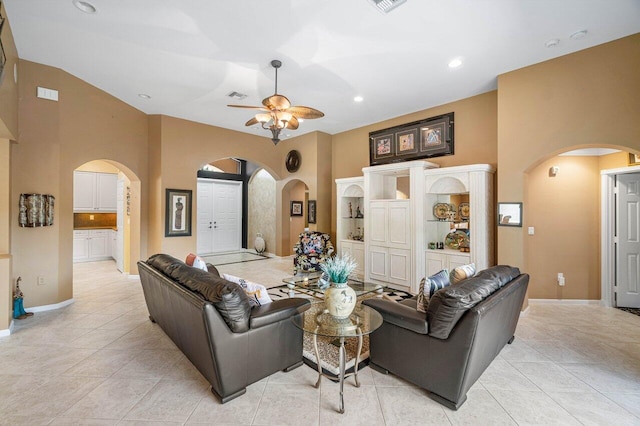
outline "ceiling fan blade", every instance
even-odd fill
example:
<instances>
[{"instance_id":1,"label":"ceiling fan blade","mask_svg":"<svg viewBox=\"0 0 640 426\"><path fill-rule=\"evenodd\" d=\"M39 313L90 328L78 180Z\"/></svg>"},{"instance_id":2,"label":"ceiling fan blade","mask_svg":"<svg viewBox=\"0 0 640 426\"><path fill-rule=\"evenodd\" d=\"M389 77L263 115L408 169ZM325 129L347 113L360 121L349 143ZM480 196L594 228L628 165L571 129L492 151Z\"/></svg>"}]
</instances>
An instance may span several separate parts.
<instances>
[{"instance_id":1,"label":"ceiling fan blade","mask_svg":"<svg viewBox=\"0 0 640 426\"><path fill-rule=\"evenodd\" d=\"M292 116L290 120L287 123L286 129L294 130L298 129L299 125L298 119L294 116Z\"/></svg>"},{"instance_id":2,"label":"ceiling fan blade","mask_svg":"<svg viewBox=\"0 0 640 426\"><path fill-rule=\"evenodd\" d=\"M258 123L258 120L254 117L245 123L245 126L250 126L254 125Z\"/></svg>"},{"instance_id":3,"label":"ceiling fan blade","mask_svg":"<svg viewBox=\"0 0 640 426\"><path fill-rule=\"evenodd\" d=\"M226 105L229 107L239 108L252 109L256 109L265 111L269 111L267 109L261 106L256 106L238 105Z\"/></svg>"},{"instance_id":4,"label":"ceiling fan blade","mask_svg":"<svg viewBox=\"0 0 640 426\"><path fill-rule=\"evenodd\" d=\"M275 94L267 98L262 101L263 105L271 110L276 109L280 110L284 110L290 107L291 105L290 101L284 96L279 94Z\"/></svg>"},{"instance_id":5,"label":"ceiling fan blade","mask_svg":"<svg viewBox=\"0 0 640 426\"><path fill-rule=\"evenodd\" d=\"M292 106L287 109L287 111L299 118L308 119L315 119L323 117L324 113L316 109L304 106Z\"/></svg>"}]
</instances>

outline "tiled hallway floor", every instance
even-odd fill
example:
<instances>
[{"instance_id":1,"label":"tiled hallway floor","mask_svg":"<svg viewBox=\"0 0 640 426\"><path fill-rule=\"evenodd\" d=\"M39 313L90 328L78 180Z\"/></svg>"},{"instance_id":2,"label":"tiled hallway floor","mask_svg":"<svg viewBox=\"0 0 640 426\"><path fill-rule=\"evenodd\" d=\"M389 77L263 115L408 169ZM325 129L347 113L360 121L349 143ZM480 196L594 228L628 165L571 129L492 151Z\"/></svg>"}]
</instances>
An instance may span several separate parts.
<instances>
[{"instance_id":1,"label":"tiled hallway floor","mask_svg":"<svg viewBox=\"0 0 640 426\"><path fill-rule=\"evenodd\" d=\"M314 370L303 366L289 373L277 373L249 387L245 395L222 406L210 392L208 384L157 326L149 322L139 281L124 278L116 271L112 261L74 265L74 304L60 310L38 313L30 319L17 321L12 336L0 338L0 424L15 425L143 425L147 424L326 425L467 424L471 425L530 424L561 424L640 425L640 317L616 310L592 306L534 305L520 321L514 344L506 347L468 394L468 401L456 412L444 408L427 397L425 392L393 376L384 376L366 367L361 373L362 388L355 388L350 379L345 387L346 414L340 415L335 411L338 401L338 386L325 380L320 390L313 388L316 377ZM271 286L279 285L281 277L290 271L291 258L221 266L220 270Z\"/></svg>"}]
</instances>

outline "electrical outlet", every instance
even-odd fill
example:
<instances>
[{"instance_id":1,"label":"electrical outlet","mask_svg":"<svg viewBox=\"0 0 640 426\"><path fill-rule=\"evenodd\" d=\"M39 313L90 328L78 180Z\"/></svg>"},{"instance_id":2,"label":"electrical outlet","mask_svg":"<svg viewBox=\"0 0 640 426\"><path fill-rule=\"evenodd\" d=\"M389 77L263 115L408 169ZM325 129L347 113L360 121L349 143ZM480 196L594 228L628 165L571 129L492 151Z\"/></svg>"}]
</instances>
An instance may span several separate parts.
<instances>
[{"instance_id":1,"label":"electrical outlet","mask_svg":"<svg viewBox=\"0 0 640 426\"><path fill-rule=\"evenodd\" d=\"M89 215L89 220L93 221L94 219L94 215Z\"/></svg>"},{"instance_id":2,"label":"electrical outlet","mask_svg":"<svg viewBox=\"0 0 640 426\"><path fill-rule=\"evenodd\" d=\"M563 274L564 273L558 273L557 277L558 285L561 286L565 286L565 278Z\"/></svg>"},{"instance_id":3,"label":"electrical outlet","mask_svg":"<svg viewBox=\"0 0 640 426\"><path fill-rule=\"evenodd\" d=\"M44 276L38 276L37 279L37 285L45 285L45 280Z\"/></svg>"},{"instance_id":4,"label":"electrical outlet","mask_svg":"<svg viewBox=\"0 0 640 426\"><path fill-rule=\"evenodd\" d=\"M530 226L532 227L528 227L528 235L534 235L535 233L535 231L534 227Z\"/></svg>"}]
</instances>

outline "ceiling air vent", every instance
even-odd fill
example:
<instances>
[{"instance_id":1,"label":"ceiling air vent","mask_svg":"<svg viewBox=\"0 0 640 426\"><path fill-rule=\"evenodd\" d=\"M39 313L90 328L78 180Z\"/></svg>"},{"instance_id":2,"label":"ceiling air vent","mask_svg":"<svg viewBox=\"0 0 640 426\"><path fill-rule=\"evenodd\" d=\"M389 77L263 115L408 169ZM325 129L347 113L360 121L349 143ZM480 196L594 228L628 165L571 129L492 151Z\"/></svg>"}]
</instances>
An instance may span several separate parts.
<instances>
[{"instance_id":1,"label":"ceiling air vent","mask_svg":"<svg viewBox=\"0 0 640 426\"><path fill-rule=\"evenodd\" d=\"M247 96L248 95L244 94L234 91L231 92L226 95L231 98L240 100L246 98Z\"/></svg>"},{"instance_id":2,"label":"ceiling air vent","mask_svg":"<svg viewBox=\"0 0 640 426\"><path fill-rule=\"evenodd\" d=\"M388 13L397 7L406 2L406 0L367 0L372 4L382 13Z\"/></svg>"}]
</instances>

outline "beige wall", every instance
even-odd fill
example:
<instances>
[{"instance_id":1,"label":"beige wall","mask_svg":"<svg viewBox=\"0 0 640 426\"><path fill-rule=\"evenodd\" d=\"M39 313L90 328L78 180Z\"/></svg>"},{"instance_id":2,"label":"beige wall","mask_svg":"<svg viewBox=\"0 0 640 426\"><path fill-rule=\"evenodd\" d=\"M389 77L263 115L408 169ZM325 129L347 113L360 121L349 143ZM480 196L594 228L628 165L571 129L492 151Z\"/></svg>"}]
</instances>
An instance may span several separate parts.
<instances>
[{"instance_id":1,"label":"beige wall","mask_svg":"<svg viewBox=\"0 0 640 426\"><path fill-rule=\"evenodd\" d=\"M18 136L18 85L15 80L14 75L14 67L18 62L18 56L11 28L10 22L6 18L2 30L1 39L3 48L6 58L2 79L0 82L0 138L4 138L12 140L16 140ZM2 4L2 16L7 17L6 12Z\"/></svg>"},{"instance_id":2,"label":"beige wall","mask_svg":"<svg viewBox=\"0 0 640 426\"><path fill-rule=\"evenodd\" d=\"M628 166L628 152L621 151L616 153L606 155L598 157L599 159L599 169L602 170L620 168Z\"/></svg>"},{"instance_id":3,"label":"beige wall","mask_svg":"<svg viewBox=\"0 0 640 426\"><path fill-rule=\"evenodd\" d=\"M192 189L192 211L197 212L197 171L205 164L221 159L232 157L245 159L264 167L273 177L279 178L284 157L287 151L279 145L274 147L270 139L166 116L152 116L150 122L150 157L153 162L150 179L154 194L150 200L150 224L152 232L150 243L150 253L167 253L179 258L184 258L189 252L193 252L196 247L197 226L194 213L192 217L192 236L164 238L165 188Z\"/></svg>"},{"instance_id":4,"label":"beige wall","mask_svg":"<svg viewBox=\"0 0 640 426\"><path fill-rule=\"evenodd\" d=\"M261 233L266 245L266 252L275 254L276 240L276 181L265 169L259 169L252 177L249 183L248 194L248 239L247 244L248 248L253 248L255 239L257 233Z\"/></svg>"},{"instance_id":5,"label":"beige wall","mask_svg":"<svg viewBox=\"0 0 640 426\"><path fill-rule=\"evenodd\" d=\"M226 158L228 159L223 159L217 160L209 164L214 166L227 173L238 174L240 173L239 166L239 162L230 158Z\"/></svg>"},{"instance_id":6,"label":"beige wall","mask_svg":"<svg viewBox=\"0 0 640 426\"><path fill-rule=\"evenodd\" d=\"M598 300L600 296L600 266L599 222L600 200L599 194L600 182L599 157L586 157L558 156L545 161L526 174L524 206L528 206L523 217L525 229L531 225L536 230L534 235L526 235L524 242L524 251L527 262L526 272L530 274L529 297L536 299L589 299ZM557 285L557 275L560 271L564 274L567 284L563 287ZM549 177L549 168L553 166L559 166L559 171L555 177Z\"/></svg>"},{"instance_id":7,"label":"beige wall","mask_svg":"<svg viewBox=\"0 0 640 426\"><path fill-rule=\"evenodd\" d=\"M619 40L501 75L498 79L498 201L525 201L525 175L549 158L570 149L595 146L617 148L627 151L640 149L640 72L640 33ZM541 207L524 203L524 228L498 227L498 262L518 266L526 271L539 262L539 251L524 250L527 246L525 233L534 209ZM556 237L559 241L575 238L575 232L561 230ZM559 261L571 262L572 251L558 253ZM532 283L544 281L545 277L531 275ZM581 298L594 294L592 290L584 290Z\"/></svg>"},{"instance_id":8,"label":"beige wall","mask_svg":"<svg viewBox=\"0 0 640 426\"><path fill-rule=\"evenodd\" d=\"M362 176L362 168L369 166L369 145L368 134L371 132L451 112L455 112L454 139L454 149L455 155L431 158L427 160L443 167L483 163L490 164L496 168L497 162L497 93L494 91L429 109L402 116L360 128L333 135L332 142L333 146L332 179L348 177ZM336 211L336 194L335 183L332 183L332 212ZM335 237L336 221L333 217L331 227L333 236Z\"/></svg>"},{"instance_id":9,"label":"beige wall","mask_svg":"<svg viewBox=\"0 0 640 426\"><path fill-rule=\"evenodd\" d=\"M68 189L73 187L73 170L91 160L101 159L113 162L137 182L136 201L139 206L136 218L139 224L132 236L142 243L130 256L137 258L146 257L146 204L140 202L146 195L147 157L147 116L139 111L74 77L60 70L26 61L20 61L19 142L13 145L11 167L12 185L11 216L17 218L17 196L24 192L48 193L57 197L54 226L36 229L18 228L16 220L11 220L11 253L20 253L13 260L13 277L22 276L26 307L57 303L72 298L73 194ZM60 102L55 102L36 98L36 85L58 90ZM37 276L44 276L46 285L36 287Z\"/></svg>"}]
</instances>

